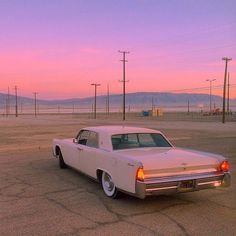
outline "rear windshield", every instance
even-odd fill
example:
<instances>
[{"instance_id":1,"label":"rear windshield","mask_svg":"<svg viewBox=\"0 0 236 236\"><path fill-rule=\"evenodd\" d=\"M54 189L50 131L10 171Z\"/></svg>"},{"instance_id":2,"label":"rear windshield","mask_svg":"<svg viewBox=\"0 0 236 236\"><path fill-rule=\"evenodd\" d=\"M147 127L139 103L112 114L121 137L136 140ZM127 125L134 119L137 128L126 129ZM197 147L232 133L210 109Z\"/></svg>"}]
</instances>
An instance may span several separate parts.
<instances>
[{"instance_id":1,"label":"rear windshield","mask_svg":"<svg viewBox=\"0 0 236 236\"><path fill-rule=\"evenodd\" d=\"M112 142L113 150L127 149L134 148L154 147L171 147L171 145L161 134L155 133L134 133L130 134L122 134L112 135Z\"/></svg>"}]
</instances>

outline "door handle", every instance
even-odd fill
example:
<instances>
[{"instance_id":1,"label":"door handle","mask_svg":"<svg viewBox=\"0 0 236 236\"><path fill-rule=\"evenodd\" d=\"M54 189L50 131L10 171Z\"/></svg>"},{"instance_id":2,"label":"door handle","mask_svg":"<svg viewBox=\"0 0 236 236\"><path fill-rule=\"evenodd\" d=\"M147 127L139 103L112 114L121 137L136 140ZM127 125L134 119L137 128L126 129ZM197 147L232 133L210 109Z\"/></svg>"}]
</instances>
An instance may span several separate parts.
<instances>
[{"instance_id":1,"label":"door handle","mask_svg":"<svg viewBox=\"0 0 236 236\"><path fill-rule=\"evenodd\" d=\"M77 150L82 151L83 151L83 149L79 147L77 147Z\"/></svg>"},{"instance_id":2,"label":"door handle","mask_svg":"<svg viewBox=\"0 0 236 236\"><path fill-rule=\"evenodd\" d=\"M134 164L129 163L126 165L130 166L134 166Z\"/></svg>"}]
</instances>

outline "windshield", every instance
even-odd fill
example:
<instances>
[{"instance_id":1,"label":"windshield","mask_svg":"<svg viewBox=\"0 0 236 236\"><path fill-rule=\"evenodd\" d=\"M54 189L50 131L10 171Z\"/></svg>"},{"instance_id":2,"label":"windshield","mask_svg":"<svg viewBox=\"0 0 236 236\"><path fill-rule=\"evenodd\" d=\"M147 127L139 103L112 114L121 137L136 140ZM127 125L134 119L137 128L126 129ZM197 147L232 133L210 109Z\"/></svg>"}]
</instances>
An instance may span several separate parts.
<instances>
[{"instance_id":1,"label":"windshield","mask_svg":"<svg viewBox=\"0 0 236 236\"><path fill-rule=\"evenodd\" d=\"M112 135L112 142L113 150L126 149L134 148L153 147L171 147L171 145L161 134L155 133L134 133L130 134L122 134Z\"/></svg>"}]
</instances>

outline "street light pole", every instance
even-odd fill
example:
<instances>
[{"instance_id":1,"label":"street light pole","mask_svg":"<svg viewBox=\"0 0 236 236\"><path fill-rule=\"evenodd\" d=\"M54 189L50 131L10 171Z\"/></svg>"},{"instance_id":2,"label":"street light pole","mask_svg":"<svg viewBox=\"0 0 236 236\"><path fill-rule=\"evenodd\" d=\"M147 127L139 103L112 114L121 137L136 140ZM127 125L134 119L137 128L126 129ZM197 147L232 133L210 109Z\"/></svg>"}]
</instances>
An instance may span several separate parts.
<instances>
[{"instance_id":1,"label":"street light pole","mask_svg":"<svg viewBox=\"0 0 236 236\"><path fill-rule=\"evenodd\" d=\"M97 91L97 87L101 85L100 84L94 83L90 84L95 87L95 91L94 104L94 119L96 119L96 103Z\"/></svg>"},{"instance_id":2,"label":"street light pole","mask_svg":"<svg viewBox=\"0 0 236 236\"><path fill-rule=\"evenodd\" d=\"M216 80L217 79L209 79L205 80L210 82L210 114L212 111L212 82Z\"/></svg>"}]
</instances>

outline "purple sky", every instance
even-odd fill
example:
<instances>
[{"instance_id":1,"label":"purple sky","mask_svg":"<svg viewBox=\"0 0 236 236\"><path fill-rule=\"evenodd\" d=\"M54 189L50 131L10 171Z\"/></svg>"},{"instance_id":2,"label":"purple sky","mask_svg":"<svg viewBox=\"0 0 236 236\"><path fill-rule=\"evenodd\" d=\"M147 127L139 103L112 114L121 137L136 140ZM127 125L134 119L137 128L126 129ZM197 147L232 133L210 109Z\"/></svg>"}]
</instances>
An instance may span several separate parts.
<instances>
[{"instance_id":1,"label":"purple sky","mask_svg":"<svg viewBox=\"0 0 236 236\"><path fill-rule=\"evenodd\" d=\"M0 0L0 92L6 92L8 85L11 89L17 84L20 95L32 96L32 92L37 91L42 98L60 98L83 97L93 95L93 89L90 84L97 81L103 85L99 89L99 94L105 94L108 82L112 93L121 93L121 84L117 81L122 79L122 72L121 55L118 50L129 50L127 68L127 92L150 91L169 91L208 86L206 79L216 79L213 85L217 86L223 84L224 62L220 59L225 56L233 58L229 65L231 84L236 84L236 0L230 0L139 0L39 0ZM231 96L236 97L236 87L232 86ZM222 89L215 89L214 93L222 95ZM202 93L209 93L203 89Z\"/></svg>"}]
</instances>

